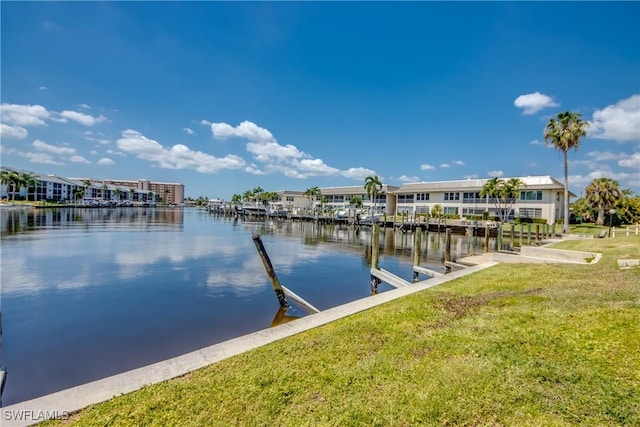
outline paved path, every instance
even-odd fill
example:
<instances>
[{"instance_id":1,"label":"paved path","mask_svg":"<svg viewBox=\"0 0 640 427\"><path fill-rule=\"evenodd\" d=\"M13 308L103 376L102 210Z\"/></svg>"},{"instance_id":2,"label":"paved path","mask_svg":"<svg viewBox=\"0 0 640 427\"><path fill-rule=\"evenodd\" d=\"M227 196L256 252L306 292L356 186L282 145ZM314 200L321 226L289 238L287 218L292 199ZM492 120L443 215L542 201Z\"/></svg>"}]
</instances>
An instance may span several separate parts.
<instances>
[{"instance_id":1,"label":"paved path","mask_svg":"<svg viewBox=\"0 0 640 427\"><path fill-rule=\"evenodd\" d=\"M148 385L168 380L236 355L368 309L376 306L447 282L454 279L494 266L496 262L489 262L456 271L444 276L429 279L411 285L358 300L267 329L233 339L173 358L82 385L2 408L1 426L27 426L51 418L60 417L65 418L70 414L88 406L108 400L115 396L131 392Z\"/></svg>"}]
</instances>

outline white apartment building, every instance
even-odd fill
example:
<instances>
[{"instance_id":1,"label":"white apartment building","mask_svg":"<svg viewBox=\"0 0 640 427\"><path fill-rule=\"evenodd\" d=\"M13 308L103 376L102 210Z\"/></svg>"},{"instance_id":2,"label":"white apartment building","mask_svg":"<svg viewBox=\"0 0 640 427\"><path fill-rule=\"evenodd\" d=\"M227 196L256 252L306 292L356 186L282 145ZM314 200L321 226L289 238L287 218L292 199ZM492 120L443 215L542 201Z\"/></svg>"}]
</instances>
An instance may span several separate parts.
<instances>
[{"instance_id":1,"label":"white apartment building","mask_svg":"<svg viewBox=\"0 0 640 427\"><path fill-rule=\"evenodd\" d=\"M462 216L481 215L486 211L490 216L497 216L497 208L490 198L480 196L480 192L489 179L469 179L461 180L408 183L398 186L384 185L375 201L375 212L390 215L397 215L405 213L411 215L429 213L436 204L441 205L445 214ZM546 219L548 223L553 223L563 216L564 208L564 184L550 176L529 176L527 177L518 177L524 184L514 202L512 217L533 218ZM368 196L364 186L346 186L344 187L328 187L320 188L321 195L326 201L323 205L339 210L354 206L351 202L353 196L360 197L363 209L373 209L374 201Z\"/></svg>"}]
</instances>

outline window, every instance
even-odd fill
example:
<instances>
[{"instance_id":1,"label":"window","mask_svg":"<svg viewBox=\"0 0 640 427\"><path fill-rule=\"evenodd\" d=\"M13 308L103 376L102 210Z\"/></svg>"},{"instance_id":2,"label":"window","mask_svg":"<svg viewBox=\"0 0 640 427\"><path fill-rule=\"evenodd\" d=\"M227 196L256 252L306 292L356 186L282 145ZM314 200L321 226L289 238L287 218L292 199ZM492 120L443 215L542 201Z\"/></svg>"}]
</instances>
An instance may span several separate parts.
<instances>
[{"instance_id":1,"label":"window","mask_svg":"<svg viewBox=\"0 0 640 427\"><path fill-rule=\"evenodd\" d=\"M520 200L542 200L542 190L537 190L533 191L521 191L520 194Z\"/></svg>"},{"instance_id":2,"label":"window","mask_svg":"<svg viewBox=\"0 0 640 427\"><path fill-rule=\"evenodd\" d=\"M286 196L286 201L289 202L293 202L294 200L294 196Z\"/></svg>"},{"instance_id":3,"label":"window","mask_svg":"<svg viewBox=\"0 0 640 427\"><path fill-rule=\"evenodd\" d=\"M428 201L429 199L429 193L417 193L416 196L416 200L419 201Z\"/></svg>"},{"instance_id":4,"label":"window","mask_svg":"<svg viewBox=\"0 0 640 427\"><path fill-rule=\"evenodd\" d=\"M447 215L457 215L458 213L458 207L444 207L444 214Z\"/></svg>"},{"instance_id":5,"label":"window","mask_svg":"<svg viewBox=\"0 0 640 427\"><path fill-rule=\"evenodd\" d=\"M444 195L444 200L447 201L459 200L460 199L459 197L460 193L456 192L445 192Z\"/></svg>"},{"instance_id":6,"label":"window","mask_svg":"<svg viewBox=\"0 0 640 427\"><path fill-rule=\"evenodd\" d=\"M429 206L417 206L415 210L415 213L418 214L429 214L430 212Z\"/></svg>"},{"instance_id":7,"label":"window","mask_svg":"<svg viewBox=\"0 0 640 427\"><path fill-rule=\"evenodd\" d=\"M398 196L397 202L398 204L409 203L413 203L414 201L414 195L412 194L401 194L399 195Z\"/></svg>"},{"instance_id":8,"label":"window","mask_svg":"<svg viewBox=\"0 0 640 427\"><path fill-rule=\"evenodd\" d=\"M527 218L541 218L542 216L542 209L540 208L520 208L519 211L519 215L522 219L523 217Z\"/></svg>"}]
</instances>

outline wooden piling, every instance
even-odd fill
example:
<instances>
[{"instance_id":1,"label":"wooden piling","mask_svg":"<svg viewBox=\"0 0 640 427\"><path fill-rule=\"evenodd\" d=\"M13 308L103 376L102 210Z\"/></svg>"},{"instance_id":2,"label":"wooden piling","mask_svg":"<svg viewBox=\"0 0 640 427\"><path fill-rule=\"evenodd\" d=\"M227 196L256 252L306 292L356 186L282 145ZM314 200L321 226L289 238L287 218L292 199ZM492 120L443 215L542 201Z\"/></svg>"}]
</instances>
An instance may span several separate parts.
<instances>
[{"instance_id":1,"label":"wooden piling","mask_svg":"<svg viewBox=\"0 0 640 427\"><path fill-rule=\"evenodd\" d=\"M531 223L528 223L527 226L528 241L528 245L531 245Z\"/></svg>"},{"instance_id":2,"label":"wooden piling","mask_svg":"<svg viewBox=\"0 0 640 427\"><path fill-rule=\"evenodd\" d=\"M275 293L281 307L287 309L289 305L286 299L285 292L278 279L274 269L267 253L262 242L259 234L254 234L252 238L259 254L265 267L266 271Z\"/></svg>"},{"instance_id":3,"label":"wooden piling","mask_svg":"<svg viewBox=\"0 0 640 427\"><path fill-rule=\"evenodd\" d=\"M484 252L488 252L489 250L489 229L488 225L485 225L484 236L483 248Z\"/></svg>"},{"instance_id":4,"label":"wooden piling","mask_svg":"<svg viewBox=\"0 0 640 427\"><path fill-rule=\"evenodd\" d=\"M540 224L537 223L536 226L536 242L540 241Z\"/></svg>"},{"instance_id":5,"label":"wooden piling","mask_svg":"<svg viewBox=\"0 0 640 427\"><path fill-rule=\"evenodd\" d=\"M521 248L523 245L523 232L524 226L523 228L523 223L520 223L519 232L519 244Z\"/></svg>"},{"instance_id":6,"label":"wooden piling","mask_svg":"<svg viewBox=\"0 0 640 427\"><path fill-rule=\"evenodd\" d=\"M451 228L446 228L445 237L445 261L451 261Z\"/></svg>"},{"instance_id":7,"label":"wooden piling","mask_svg":"<svg viewBox=\"0 0 640 427\"><path fill-rule=\"evenodd\" d=\"M515 245L515 223L512 222L510 225L510 229L511 235L510 234L511 242L511 247L513 248Z\"/></svg>"},{"instance_id":8,"label":"wooden piling","mask_svg":"<svg viewBox=\"0 0 640 427\"><path fill-rule=\"evenodd\" d=\"M372 268L378 270L379 268L379 244L378 225L373 221L371 229L371 262ZM372 274L370 276L370 288L371 294L378 294L378 285L382 282L379 278Z\"/></svg>"},{"instance_id":9,"label":"wooden piling","mask_svg":"<svg viewBox=\"0 0 640 427\"><path fill-rule=\"evenodd\" d=\"M420 227L416 227L414 231L414 243L413 245L414 249L414 253L413 266L420 266L421 246L421 236L422 232ZM419 280L419 273L414 270L413 275L413 281L416 282Z\"/></svg>"},{"instance_id":10,"label":"wooden piling","mask_svg":"<svg viewBox=\"0 0 640 427\"><path fill-rule=\"evenodd\" d=\"M497 252L498 251L502 250L503 238L503 226L501 223L498 227L497 240L496 244L497 248Z\"/></svg>"}]
</instances>

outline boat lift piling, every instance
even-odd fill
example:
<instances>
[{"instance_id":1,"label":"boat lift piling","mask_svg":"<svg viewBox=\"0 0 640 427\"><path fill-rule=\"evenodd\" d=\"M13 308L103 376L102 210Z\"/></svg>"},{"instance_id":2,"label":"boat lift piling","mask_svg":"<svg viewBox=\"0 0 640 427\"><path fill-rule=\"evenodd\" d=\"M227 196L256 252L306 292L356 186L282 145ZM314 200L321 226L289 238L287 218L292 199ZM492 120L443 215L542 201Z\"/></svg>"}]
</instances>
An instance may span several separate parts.
<instances>
[{"instance_id":1,"label":"boat lift piling","mask_svg":"<svg viewBox=\"0 0 640 427\"><path fill-rule=\"evenodd\" d=\"M414 250L414 254L413 265L418 267L420 264L421 248L421 238L422 232L420 227L416 227L414 233L414 242L413 246ZM413 282L417 282L419 279L419 272L414 269L413 272Z\"/></svg>"},{"instance_id":2,"label":"boat lift piling","mask_svg":"<svg viewBox=\"0 0 640 427\"><path fill-rule=\"evenodd\" d=\"M266 271L275 293L281 307L281 308L288 309L289 305L287 301L286 296L284 290L277 277L274 269L267 253L262 242L259 234L254 234L252 238L259 254L265 267Z\"/></svg>"},{"instance_id":3,"label":"boat lift piling","mask_svg":"<svg viewBox=\"0 0 640 427\"><path fill-rule=\"evenodd\" d=\"M379 228L377 224L373 221L371 229L371 258L372 272L370 278L370 292L372 295L378 293L378 285L383 281L374 274L373 275L373 271L379 269L379 237L378 232Z\"/></svg>"},{"instance_id":4,"label":"boat lift piling","mask_svg":"<svg viewBox=\"0 0 640 427\"><path fill-rule=\"evenodd\" d=\"M302 306L307 312L311 314L320 312L321 311L280 283L267 253L262 242L259 234L254 234L252 237L265 267L268 276L280 305L280 306L285 312L289 307L287 296Z\"/></svg>"}]
</instances>

